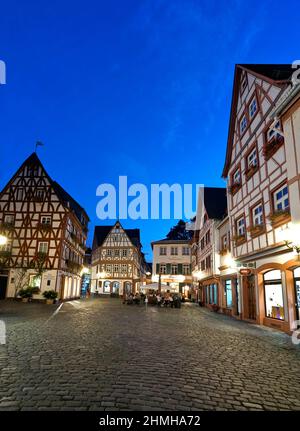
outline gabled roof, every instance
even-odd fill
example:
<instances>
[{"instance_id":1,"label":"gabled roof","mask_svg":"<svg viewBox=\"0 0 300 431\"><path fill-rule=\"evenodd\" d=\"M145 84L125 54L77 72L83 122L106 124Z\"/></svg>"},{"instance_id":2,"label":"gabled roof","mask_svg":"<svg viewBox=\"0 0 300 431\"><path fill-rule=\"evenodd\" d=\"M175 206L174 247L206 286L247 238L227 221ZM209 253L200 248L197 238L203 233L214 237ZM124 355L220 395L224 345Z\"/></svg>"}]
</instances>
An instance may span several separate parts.
<instances>
[{"instance_id":1,"label":"gabled roof","mask_svg":"<svg viewBox=\"0 0 300 431\"><path fill-rule=\"evenodd\" d=\"M210 187L204 187L204 204L207 215L209 219L216 219L221 220L226 216L227 212L227 201L226 188Z\"/></svg>"},{"instance_id":2,"label":"gabled roof","mask_svg":"<svg viewBox=\"0 0 300 431\"><path fill-rule=\"evenodd\" d=\"M72 211L73 210L80 223L82 224L81 218L81 214L84 214L85 218L89 221L89 218L86 212L79 204L74 198L72 198L70 194L66 192L66 190L50 177L36 153L34 152L25 160L17 171L3 189L0 195L1 196L10 183L14 181L14 180L25 167L26 166L40 166L44 172L48 180L57 196L65 207L69 207Z\"/></svg>"},{"instance_id":3,"label":"gabled roof","mask_svg":"<svg viewBox=\"0 0 300 431\"><path fill-rule=\"evenodd\" d=\"M93 244L92 248L94 250L102 245L112 229L114 228L115 224L113 225L99 226L95 226L94 233ZM137 247L137 248L141 248L142 246L140 240L140 229L126 229L122 228L129 238L133 245Z\"/></svg>"},{"instance_id":4,"label":"gabled roof","mask_svg":"<svg viewBox=\"0 0 300 431\"><path fill-rule=\"evenodd\" d=\"M288 64L237 64L235 67L233 87L230 115L226 154L224 168L223 167L222 177L226 179L231 161L234 131L236 114L237 104L239 93L240 79L243 71L249 72L258 77L278 86L285 87L289 81L293 72L292 66Z\"/></svg>"}]
</instances>

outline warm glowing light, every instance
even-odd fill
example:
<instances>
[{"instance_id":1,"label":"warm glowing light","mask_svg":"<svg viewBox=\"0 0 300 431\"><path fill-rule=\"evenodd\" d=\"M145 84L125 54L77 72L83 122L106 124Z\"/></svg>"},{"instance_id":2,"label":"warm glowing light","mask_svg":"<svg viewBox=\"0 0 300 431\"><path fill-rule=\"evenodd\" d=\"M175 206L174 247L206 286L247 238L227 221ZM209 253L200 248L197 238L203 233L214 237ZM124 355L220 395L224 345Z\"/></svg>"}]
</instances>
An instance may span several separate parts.
<instances>
[{"instance_id":1,"label":"warm glowing light","mask_svg":"<svg viewBox=\"0 0 300 431\"><path fill-rule=\"evenodd\" d=\"M294 224L286 225L285 227L278 229L277 234L277 238L278 242L285 242L287 246L295 251L299 254L300 252L300 224L298 223L299 224Z\"/></svg>"},{"instance_id":2,"label":"warm glowing light","mask_svg":"<svg viewBox=\"0 0 300 431\"><path fill-rule=\"evenodd\" d=\"M89 273L89 268L85 267L83 267L81 271L81 277L84 273L85 274Z\"/></svg>"},{"instance_id":3,"label":"warm glowing light","mask_svg":"<svg viewBox=\"0 0 300 431\"><path fill-rule=\"evenodd\" d=\"M225 256L224 261L225 266L232 268L236 267L235 266L235 261L232 257L230 253L229 253Z\"/></svg>"},{"instance_id":4,"label":"warm glowing light","mask_svg":"<svg viewBox=\"0 0 300 431\"><path fill-rule=\"evenodd\" d=\"M5 245L7 242L7 237L6 237L2 235L0 235L0 246Z\"/></svg>"},{"instance_id":5,"label":"warm glowing light","mask_svg":"<svg viewBox=\"0 0 300 431\"><path fill-rule=\"evenodd\" d=\"M106 274L107 276L106 272L98 272L97 275L97 277L103 279L101 278L106 278Z\"/></svg>"}]
</instances>

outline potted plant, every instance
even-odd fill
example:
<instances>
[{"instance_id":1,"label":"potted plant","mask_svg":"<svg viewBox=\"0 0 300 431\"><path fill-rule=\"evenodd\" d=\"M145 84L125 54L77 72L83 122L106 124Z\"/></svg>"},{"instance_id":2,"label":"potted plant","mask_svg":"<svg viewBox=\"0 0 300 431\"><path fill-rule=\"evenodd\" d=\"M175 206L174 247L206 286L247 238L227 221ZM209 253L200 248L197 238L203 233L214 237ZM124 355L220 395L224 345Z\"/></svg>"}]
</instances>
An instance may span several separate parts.
<instances>
[{"instance_id":1,"label":"potted plant","mask_svg":"<svg viewBox=\"0 0 300 431\"><path fill-rule=\"evenodd\" d=\"M263 224L257 224L252 226L251 226L247 229L250 233L251 237L259 235L260 233L264 231L265 227L265 225Z\"/></svg>"},{"instance_id":2,"label":"potted plant","mask_svg":"<svg viewBox=\"0 0 300 431\"><path fill-rule=\"evenodd\" d=\"M22 302L28 302L30 298L32 298L33 295L32 288L28 287L27 288L23 288L19 290L18 295L22 298Z\"/></svg>"},{"instance_id":3,"label":"potted plant","mask_svg":"<svg viewBox=\"0 0 300 431\"><path fill-rule=\"evenodd\" d=\"M242 186L240 182L235 182L237 183L233 183L229 188L229 193L233 195L238 191L241 187Z\"/></svg>"},{"instance_id":4,"label":"potted plant","mask_svg":"<svg viewBox=\"0 0 300 431\"><path fill-rule=\"evenodd\" d=\"M46 304L53 304L55 299L57 299L58 293L55 291L53 290L43 291L43 295L46 300Z\"/></svg>"},{"instance_id":5,"label":"potted plant","mask_svg":"<svg viewBox=\"0 0 300 431\"><path fill-rule=\"evenodd\" d=\"M290 213L289 209L284 209L286 210L278 210L269 215L269 219L270 219L272 225L283 222L289 217Z\"/></svg>"},{"instance_id":6,"label":"potted plant","mask_svg":"<svg viewBox=\"0 0 300 431\"><path fill-rule=\"evenodd\" d=\"M251 175L255 175L253 174L258 171L258 166L257 164L253 164L249 166L245 171L245 175L247 179L247 180L253 176Z\"/></svg>"},{"instance_id":7,"label":"potted plant","mask_svg":"<svg viewBox=\"0 0 300 431\"><path fill-rule=\"evenodd\" d=\"M238 234L240 235L235 235L233 238L234 242L235 240L236 245L242 244L242 243L246 241L246 234Z\"/></svg>"}]
</instances>

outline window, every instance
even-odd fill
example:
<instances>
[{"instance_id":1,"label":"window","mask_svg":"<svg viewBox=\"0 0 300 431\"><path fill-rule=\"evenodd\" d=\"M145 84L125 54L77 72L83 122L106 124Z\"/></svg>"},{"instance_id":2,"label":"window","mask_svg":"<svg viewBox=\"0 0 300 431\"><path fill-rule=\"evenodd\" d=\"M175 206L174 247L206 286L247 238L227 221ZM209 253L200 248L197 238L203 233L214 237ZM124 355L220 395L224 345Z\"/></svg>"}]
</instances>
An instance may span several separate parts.
<instances>
[{"instance_id":1,"label":"window","mask_svg":"<svg viewBox=\"0 0 300 431\"><path fill-rule=\"evenodd\" d=\"M218 304L218 287L216 283L209 285L209 303L212 304Z\"/></svg>"},{"instance_id":2,"label":"window","mask_svg":"<svg viewBox=\"0 0 300 431\"><path fill-rule=\"evenodd\" d=\"M111 264L107 264L106 267L106 271L107 273L111 273L112 271L112 265Z\"/></svg>"},{"instance_id":3,"label":"window","mask_svg":"<svg viewBox=\"0 0 300 431\"><path fill-rule=\"evenodd\" d=\"M257 101L255 96L250 103L249 108L249 116L251 120L255 115L257 111Z\"/></svg>"},{"instance_id":4,"label":"window","mask_svg":"<svg viewBox=\"0 0 300 431\"><path fill-rule=\"evenodd\" d=\"M103 288L103 292L106 293L110 293L110 283L111 285L110 281L104 281Z\"/></svg>"},{"instance_id":5,"label":"window","mask_svg":"<svg viewBox=\"0 0 300 431\"><path fill-rule=\"evenodd\" d=\"M208 231L205 236L205 241L207 246L210 242L210 231Z\"/></svg>"},{"instance_id":6,"label":"window","mask_svg":"<svg viewBox=\"0 0 300 431\"><path fill-rule=\"evenodd\" d=\"M111 257L112 255L112 250L111 249L107 249L106 252L106 256Z\"/></svg>"},{"instance_id":7,"label":"window","mask_svg":"<svg viewBox=\"0 0 300 431\"><path fill-rule=\"evenodd\" d=\"M245 115L244 114L240 122L240 133L243 134L247 127L247 119Z\"/></svg>"},{"instance_id":8,"label":"window","mask_svg":"<svg viewBox=\"0 0 300 431\"><path fill-rule=\"evenodd\" d=\"M120 253L120 250L119 249L115 249L114 251L114 255L115 257L119 257Z\"/></svg>"},{"instance_id":9,"label":"window","mask_svg":"<svg viewBox=\"0 0 300 431\"><path fill-rule=\"evenodd\" d=\"M41 281L41 276L36 274L31 274L29 277L29 286L31 287L40 289Z\"/></svg>"},{"instance_id":10,"label":"window","mask_svg":"<svg viewBox=\"0 0 300 431\"><path fill-rule=\"evenodd\" d=\"M51 216L50 216L44 215L46 216L42 216L41 219L41 223L44 225L51 225Z\"/></svg>"},{"instance_id":11,"label":"window","mask_svg":"<svg viewBox=\"0 0 300 431\"><path fill-rule=\"evenodd\" d=\"M283 292L282 285L281 274L280 270L271 270L264 274L265 303L266 317L272 318L280 320L284 320L284 315Z\"/></svg>"},{"instance_id":12,"label":"window","mask_svg":"<svg viewBox=\"0 0 300 431\"><path fill-rule=\"evenodd\" d=\"M277 211L283 211L288 209L289 207L289 202L288 187L286 184L279 189L273 193L273 198L274 210Z\"/></svg>"},{"instance_id":13,"label":"window","mask_svg":"<svg viewBox=\"0 0 300 431\"><path fill-rule=\"evenodd\" d=\"M252 216L253 226L263 225L263 207L261 203L259 205L255 206L252 210Z\"/></svg>"},{"instance_id":14,"label":"window","mask_svg":"<svg viewBox=\"0 0 300 431\"><path fill-rule=\"evenodd\" d=\"M206 257L206 261L205 263L206 269L210 269L211 267L211 257L210 255Z\"/></svg>"},{"instance_id":15,"label":"window","mask_svg":"<svg viewBox=\"0 0 300 431\"><path fill-rule=\"evenodd\" d=\"M183 269L183 275L189 275L190 273L190 265L188 264L183 264L182 271Z\"/></svg>"},{"instance_id":16,"label":"window","mask_svg":"<svg viewBox=\"0 0 300 431\"><path fill-rule=\"evenodd\" d=\"M201 264L201 271L204 271L205 269L205 260L202 260L200 266Z\"/></svg>"},{"instance_id":17,"label":"window","mask_svg":"<svg viewBox=\"0 0 300 431\"><path fill-rule=\"evenodd\" d=\"M123 249L122 251L122 255L123 257L127 257L128 251L127 249Z\"/></svg>"},{"instance_id":18,"label":"window","mask_svg":"<svg viewBox=\"0 0 300 431\"><path fill-rule=\"evenodd\" d=\"M204 236L201 240L201 244L200 242L201 246L201 250L203 250L205 246L205 239Z\"/></svg>"},{"instance_id":19,"label":"window","mask_svg":"<svg viewBox=\"0 0 300 431\"><path fill-rule=\"evenodd\" d=\"M17 201L21 201L23 198L23 189L21 188L17 188L17 192L16 199Z\"/></svg>"},{"instance_id":20,"label":"window","mask_svg":"<svg viewBox=\"0 0 300 431\"><path fill-rule=\"evenodd\" d=\"M256 167L258 165L257 154L256 148L254 148L249 154L247 157L247 166L248 168L252 167Z\"/></svg>"},{"instance_id":21,"label":"window","mask_svg":"<svg viewBox=\"0 0 300 431\"><path fill-rule=\"evenodd\" d=\"M270 142L273 138L277 137L281 137L282 136L278 133L276 133L276 129L281 130L281 123L279 120L274 126L268 129L267 134L267 141Z\"/></svg>"},{"instance_id":22,"label":"window","mask_svg":"<svg viewBox=\"0 0 300 431\"><path fill-rule=\"evenodd\" d=\"M190 254L190 250L189 247L182 247L182 255L189 255Z\"/></svg>"},{"instance_id":23,"label":"window","mask_svg":"<svg viewBox=\"0 0 300 431\"><path fill-rule=\"evenodd\" d=\"M233 177L233 184L240 184L241 180L240 169L238 169L234 172Z\"/></svg>"},{"instance_id":24,"label":"window","mask_svg":"<svg viewBox=\"0 0 300 431\"><path fill-rule=\"evenodd\" d=\"M232 284L231 279L227 279L229 280L225 280L225 286L226 302L226 306L227 308L231 308L232 306Z\"/></svg>"},{"instance_id":25,"label":"window","mask_svg":"<svg viewBox=\"0 0 300 431\"><path fill-rule=\"evenodd\" d=\"M173 275L177 275L178 273L178 265L176 264L172 264L171 267L171 274Z\"/></svg>"},{"instance_id":26,"label":"window","mask_svg":"<svg viewBox=\"0 0 300 431\"><path fill-rule=\"evenodd\" d=\"M119 265L118 264L114 264L114 272L117 273L119 272Z\"/></svg>"},{"instance_id":27,"label":"window","mask_svg":"<svg viewBox=\"0 0 300 431\"><path fill-rule=\"evenodd\" d=\"M221 242L222 242L222 248L223 250L227 250L227 234L223 235Z\"/></svg>"},{"instance_id":28,"label":"window","mask_svg":"<svg viewBox=\"0 0 300 431\"><path fill-rule=\"evenodd\" d=\"M38 202L42 202L44 200L45 192L44 194L44 189L36 189L34 196L34 200Z\"/></svg>"},{"instance_id":29,"label":"window","mask_svg":"<svg viewBox=\"0 0 300 431\"><path fill-rule=\"evenodd\" d=\"M176 247L171 247L171 255L178 255L178 248Z\"/></svg>"},{"instance_id":30,"label":"window","mask_svg":"<svg viewBox=\"0 0 300 431\"><path fill-rule=\"evenodd\" d=\"M166 247L160 247L160 255L167 255L167 251Z\"/></svg>"},{"instance_id":31,"label":"window","mask_svg":"<svg viewBox=\"0 0 300 431\"><path fill-rule=\"evenodd\" d=\"M7 225L12 226L14 225L14 221L15 221L14 215L10 214L6 214L4 218L4 223Z\"/></svg>"},{"instance_id":32,"label":"window","mask_svg":"<svg viewBox=\"0 0 300 431\"><path fill-rule=\"evenodd\" d=\"M244 216L243 216L238 219L237 220L236 224L237 234L239 236L244 236L245 234L245 221Z\"/></svg>"},{"instance_id":33,"label":"window","mask_svg":"<svg viewBox=\"0 0 300 431\"><path fill-rule=\"evenodd\" d=\"M122 264L121 268L121 272L123 273L127 273L127 264Z\"/></svg>"},{"instance_id":34,"label":"window","mask_svg":"<svg viewBox=\"0 0 300 431\"><path fill-rule=\"evenodd\" d=\"M161 264L159 268L160 274L166 274L167 273L166 269L166 265L165 264Z\"/></svg>"},{"instance_id":35,"label":"window","mask_svg":"<svg viewBox=\"0 0 300 431\"><path fill-rule=\"evenodd\" d=\"M38 245L38 252L43 254L47 254L48 250L48 242L39 242Z\"/></svg>"}]
</instances>

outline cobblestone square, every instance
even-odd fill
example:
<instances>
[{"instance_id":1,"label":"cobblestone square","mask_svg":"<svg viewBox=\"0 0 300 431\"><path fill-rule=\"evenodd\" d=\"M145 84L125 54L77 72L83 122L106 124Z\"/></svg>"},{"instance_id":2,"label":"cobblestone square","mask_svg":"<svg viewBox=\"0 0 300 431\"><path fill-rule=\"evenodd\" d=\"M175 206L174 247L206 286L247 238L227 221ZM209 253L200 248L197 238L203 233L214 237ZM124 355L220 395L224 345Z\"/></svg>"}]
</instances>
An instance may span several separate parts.
<instances>
[{"instance_id":1,"label":"cobblestone square","mask_svg":"<svg viewBox=\"0 0 300 431\"><path fill-rule=\"evenodd\" d=\"M7 343L0 346L0 410L7 410L300 410L300 346L293 345L290 337L283 333L237 321L225 316L208 311L193 304L186 304L180 309L160 309L156 307L132 306L123 305L119 299L97 299L66 302L57 313L58 306L33 303L28 304L5 301L0 302L0 317L7 325Z\"/></svg>"}]
</instances>

